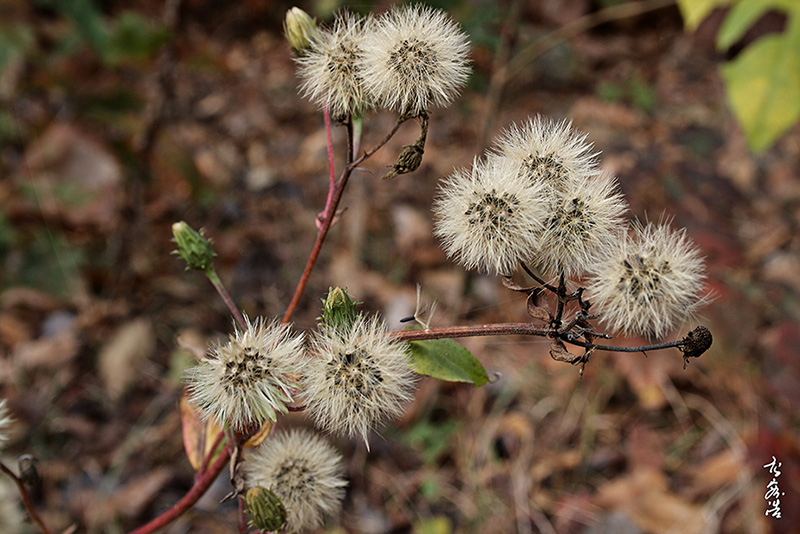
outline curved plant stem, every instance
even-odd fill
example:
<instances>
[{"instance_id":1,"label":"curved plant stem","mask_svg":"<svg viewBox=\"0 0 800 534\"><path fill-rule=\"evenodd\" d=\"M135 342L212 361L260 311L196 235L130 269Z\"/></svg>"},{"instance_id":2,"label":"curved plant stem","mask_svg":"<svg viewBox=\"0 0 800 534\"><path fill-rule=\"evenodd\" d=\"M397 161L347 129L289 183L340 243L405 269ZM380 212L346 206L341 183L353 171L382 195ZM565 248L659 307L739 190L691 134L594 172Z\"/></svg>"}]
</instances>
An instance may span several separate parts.
<instances>
[{"instance_id":1,"label":"curved plant stem","mask_svg":"<svg viewBox=\"0 0 800 534\"><path fill-rule=\"evenodd\" d=\"M317 239L313 247L289 305L282 319L282 323L288 323L294 314L309 278L311 272L315 265L328 232L331 226L338 206L349 178L355 168L385 145L394 135L406 119L400 118L389 133L380 142L357 159L353 160L354 155L352 149L354 136L352 120L348 120L346 124L348 135L348 159L336 186L332 201L327 205L322 217L323 221L318 231Z\"/></svg>"},{"instance_id":2,"label":"curved plant stem","mask_svg":"<svg viewBox=\"0 0 800 534\"><path fill-rule=\"evenodd\" d=\"M150 534L162 528L170 523L191 508L208 489L217 477L227 465L230 457L230 447L226 446L215 461L208 470L197 476L191 489L175 504L163 513L144 525L130 532L129 534Z\"/></svg>"},{"instance_id":3,"label":"curved plant stem","mask_svg":"<svg viewBox=\"0 0 800 534\"><path fill-rule=\"evenodd\" d=\"M241 313L233 301L233 300L219 278L215 270L212 268L205 273L226 305L229 309L241 328L245 330L247 329L247 325Z\"/></svg>"},{"instance_id":4,"label":"curved plant stem","mask_svg":"<svg viewBox=\"0 0 800 534\"><path fill-rule=\"evenodd\" d=\"M15 483L26 510L31 519L39 528L43 534L53 534L52 532L45 524L37 513L31 500L24 482L12 471L4 464L0 461L0 470L9 476Z\"/></svg>"}]
</instances>

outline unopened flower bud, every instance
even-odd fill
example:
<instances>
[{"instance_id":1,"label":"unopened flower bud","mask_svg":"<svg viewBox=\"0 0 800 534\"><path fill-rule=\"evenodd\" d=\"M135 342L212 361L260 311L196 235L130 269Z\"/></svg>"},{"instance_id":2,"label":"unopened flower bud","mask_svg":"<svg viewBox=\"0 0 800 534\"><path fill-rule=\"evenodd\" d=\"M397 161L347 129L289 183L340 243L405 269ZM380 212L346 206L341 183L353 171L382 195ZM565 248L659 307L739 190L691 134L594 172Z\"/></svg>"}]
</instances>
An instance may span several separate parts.
<instances>
[{"instance_id":1,"label":"unopened flower bud","mask_svg":"<svg viewBox=\"0 0 800 534\"><path fill-rule=\"evenodd\" d=\"M323 323L328 326L349 328L355 321L358 315L356 307L359 302L354 302L349 296L346 289L337 288L330 288L327 296L323 301L323 305L322 314L320 318Z\"/></svg>"},{"instance_id":2,"label":"unopened flower bud","mask_svg":"<svg viewBox=\"0 0 800 534\"><path fill-rule=\"evenodd\" d=\"M174 238L173 241L177 244L177 248L173 253L181 257L187 263L187 269L192 269L202 271L208 274L212 269L213 259L216 255L211 245L210 240L204 237L202 229L199 233L193 229L185 221L181 221L173 224L172 229Z\"/></svg>"},{"instance_id":3,"label":"unopened flower bud","mask_svg":"<svg viewBox=\"0 0 800 534\"><path fill-rule=\"evenodd\" d=\"M401 153L390 171L381 178L386 179L393 178L399 175L409 173L415 171L420 165L422 161L424 150L423 146L416 144L406 145L404 149Z\"/></svg>"},{"instance_id":4,"label":"unopened flower bud","mask_svg":"<svg viewBox=\"0 0 800 534\"><path fill-rule=\"evenodd\" d=\"M287 512L279 496L269 489L259 486L247 491L245 499L247 511L251 519L250 524L261 531L276 531L283 526L287 518Z\"/></svg>"},{"instance_id":5,"label":"unopened flower bud","mask_svg":"<svg viewBox=\"0 0 800 534\"><path fill-rule=\"evenodd\" d=\"M297 7L294 7L287 11L286 17L284 21L284 33L289 44L294 53L298 56L304 56L307 49L309 48L314 35L317 31L316 20L303 10Z\"/></svg>"}]
</instances>

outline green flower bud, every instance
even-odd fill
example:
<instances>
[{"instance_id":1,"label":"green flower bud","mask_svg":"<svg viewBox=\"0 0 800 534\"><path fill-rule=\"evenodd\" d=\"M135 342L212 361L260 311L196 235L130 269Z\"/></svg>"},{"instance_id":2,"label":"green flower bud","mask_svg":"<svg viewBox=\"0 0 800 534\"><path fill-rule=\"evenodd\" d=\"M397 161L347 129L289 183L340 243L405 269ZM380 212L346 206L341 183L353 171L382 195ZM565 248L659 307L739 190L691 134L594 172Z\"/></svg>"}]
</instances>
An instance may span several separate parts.
<instances>
[{"instance_id":1,"label":"green flower bud","mask_svg":"<svg viewBox=\"0 0 800 534\"><path fill-rule=\"evenodd\" d=\"M259 486L247 491L245 499L247 511L251 519L250 524L261 531L276 531L283 526L287 518L287 512L279 496L269 489Z\"/></svg>"},{"instance_id":2,"label":"green flower bud","mask_svg":"<svg viewBox=\"0 0 800 534\"><path fill-rule=\"evenodd\" d=\"M202 271L207 274L212 271L212 267L213 259L216 255L209 240L204 237L202 228L199 233L193 229L185 222L181 221L173 224L172 229L174 238L173 241L177 244L177 248L173 253L181 257L187 263L187 270L192 269Z\"/></svg>"},{"instance_id":3,"label":"green flower bud","mask_svg":"<svg viewBox=\"0 0 800 534\"><path fill-rule=\"evenodd\" d=\"M355 302L350 299L346 289L337 288L330 288L328 295L323 301L322 315L319 319L327 326L349 328L355 321L358 316L356 307L359 302Z\"/></svg>"},{"instance_id":4,"label":"green flower bud","mask_svg":"<svg viewBox=\"0 0 800 534\"><path fill-rule=\"evenodd\" d=\"M303 10L297 7L294 7L287 12L283 27L285 35L289 44L293 51L297 56L304 56L312 41L317 30L316 20Z\"/></svg>"}]
</instances>

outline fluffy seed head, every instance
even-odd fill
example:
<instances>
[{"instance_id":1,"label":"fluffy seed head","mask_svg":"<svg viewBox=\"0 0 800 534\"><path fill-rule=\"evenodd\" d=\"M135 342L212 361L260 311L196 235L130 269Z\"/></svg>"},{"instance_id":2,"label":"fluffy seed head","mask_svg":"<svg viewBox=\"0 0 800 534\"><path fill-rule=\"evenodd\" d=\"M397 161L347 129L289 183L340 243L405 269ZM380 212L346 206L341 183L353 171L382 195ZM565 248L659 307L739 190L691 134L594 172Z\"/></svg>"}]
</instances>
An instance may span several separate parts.
<instances>
[{"instance_id":1,"label":"fluffy seed head","mask_svg":"<svg viewBox=\"0 0 800 534\"><path fill-rule=\"evenodd\" d=\"M206 357L196 366L186 372L190 400L207 417L213 417L222 424L237 431L256 425L261 425L264 420L276 421L277 413L287 411L286 403L292 401L291 389L295 387L293 376L301 370L299 362L303 349L303 336L292 336L288 326L257 320L253 322L247 321L247 328L243 331L237 330L228 343L214 348L210 357Z\"/></svg>"},{"instance_id":2,"label":"fluffy seed head","mask_svg":"<svg viewBox=\"0 0 800 534\"><path fill-rule=\"evenodd\" d=\"M433 105L443 107L449 104L459 93L470 73L469 58L470 47L467 37L444 11L416 5L406 5L393 8L380 18L374 30L365 36L364 47L364 80L369 92L380 105L405 113L417 114L428 109Z\"/></svg>"},{"instance_id":3,"label":"fluffy seed head","mask_svg":"<svg viewBox=\"0 0 800 534\"><path fill-rule=\"evenodd\" d=\"M332 28L319 30L312 35L313 39L304 56L297 58L298 74L302 81L301 90L304 95L322 107L326 101L332 116L340 119L349 114L358 115L369 109L371 105L365 93L362 61L364 52L364 39L373 24L372 18L361 18L347 11L338 14Z\"/></svg>"},{"instance_id":4,"label":"fluffy seed head","mask_svg":"<svg viewBox=\"0 0 800 534\"><path fill-rule=\"evenodd\" d=\"M670 228L667 223L654 224L650 223L645 226L634 225L633 235L619 241L593 270L592 279L588 288L602 315L602 320L615 331L633 334L662 337L681 322L688 320L706 299L700 294L703 285L704 273L703 261L694 245L688 239L684 230L677 231Z\"/></svg>"},{"instance_id":5,"label":"fluffy seed head","mask_svg":"<svg viewBox=\"0 0 800 534\"><path fill-rule=\"evenodd\" d=\"M454 258L468 269L474 269L506 275L515 271L520 261L527 259L536 248L544 224L546 202L542 202L544 187L540 182L529 183L517 173L514 164L507 159L494 157L484 162L474 161L471 170L458 170L440 185L439 195L434 202L435 234L442 242L444 250L448 256Z\"/></svg>"},{"instance_id":6,"label":"fluffy seed head","mask_svg":"<svg viewBox=\"0 0 800 534\"><path fill-rule=\"evenodd\" d=\"M6 399L2 399L4 400L0 400L0 447L2 447L9 438L9 430L13 422L13 418L11 416L7 407L7 403Z\"/></svg>"},{"instance_id":7,"label":"fluffy seed head","mask_svg":"<svg viewBox=\"0 0 800 534\"><path fill-rule=\"evenodd\" d=\"M262 487L270 489L280 497L287 514L286 529L291 533L322 525L324 517L339 512L347 483L343 477L343 461L338 452L322 438L306 430L293 429L287 432L278 432L270 436L259 446L246 452L244 470L248 488Z\"/></svg>"},{"instance_id":8,"label":"fluffy seed head","mask_svg":"<svg viewBox=\"0 0 800 534\"><path fill-rule=\"evenodd\" d=\"M565 181L561 190L550 190L548 211L537 251L533 260L544 272L557 273L563 272L568 277L585 272L608 247L613 246L623 237L625 229L622 217L627 207L622 195L616 191L616 180L608 175L596 176L589 175Z\"/></svg>"},{"instance_id":9,"label":"fluffy seed head","mask_svg":"<svg viewBox=\"0 0 800 534\"><path fill-rule=\"evenodd\" d=\"M353 437L360 434L366 442L369 431L383 420L401 415L403 404L411 398L417 377L410 368L406 345L395 341L388 337L385 325L379 318L369 319L360 314L353 323L344 327L326 327L322 325L314 337L311 352L301 382L307 401L307 409L316 425L333 433Z\"/></svg>"},{"instance_id":10,"label":"fluffy seed head","mask_svg":"<svg viewBox=\"0 0 800 534\"><path fill-rule=\"evenodd\" d=\"M495 144L494 151L499 155L515 161L519 167L519 172L532 182L543 182L556 190L564 188L569 181L587 176L599 174L597 170L597 154L593 152L593 145L586 141L586 134L574 131L570 121L564 120L557 122L538 115L521 125L513 125L502 134Z\"/></svg>"}]
</instances>

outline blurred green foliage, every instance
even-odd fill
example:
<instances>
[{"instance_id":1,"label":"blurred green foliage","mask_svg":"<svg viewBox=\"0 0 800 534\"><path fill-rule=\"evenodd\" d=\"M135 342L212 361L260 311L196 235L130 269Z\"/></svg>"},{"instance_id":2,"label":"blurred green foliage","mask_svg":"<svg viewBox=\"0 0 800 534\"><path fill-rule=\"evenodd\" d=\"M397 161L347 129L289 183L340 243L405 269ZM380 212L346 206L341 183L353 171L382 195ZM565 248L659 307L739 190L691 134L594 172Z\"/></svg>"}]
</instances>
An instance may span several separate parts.
<instances>
[{"instance_id":1,"label":"blurred green foliage","mask_svg":"<svg viewBox=\"0 0 800 534\"><path fill-rule=\"evenodd\" d=\"M91 46L98 56L106 65L115 66L127 61L141 61L152 57L171 36L166 28L156 26L150 21L135 11L125 11L109 20L91 0L37 0L38 5L52 9L71 21L76 35L67 35L61 47L67 52L75 45L84 42Z\"/></svg>"},{"instance_id":2,"label":"blurred green foliage","mask_svg":"<svg viewBox=\"0 0 800 534\"><path fill-rule=\"evenodd\" d=\"M633 72L624 82L618 83L608 81L604 81L598 84L596 91L597 96L606 101L618 103L623 102L629 103L644 113L651 114L655 111L658 101L655 89L643 79L642 75L638 72Z\"/></svg>"},{"instance_id":3,"label":"blurred green foliage","mask_svg":"<svg viewBox=\"0 0 800 534\"><path fill-rule=\"evenodd\" d=\"M800 0L678 0L678 5L684 18L685 27L689 31L695 31L699 25L716 7L730 7L717 35L717 47L721 50L726 50L741 40L747 31L769 11L778 11L787 17L785 30L781 33L763 36L747 46L738 56L720 67L730 104L746 135L749 146L754 152L764 152L800 119Z\"/></svg>"}]
</instances>

